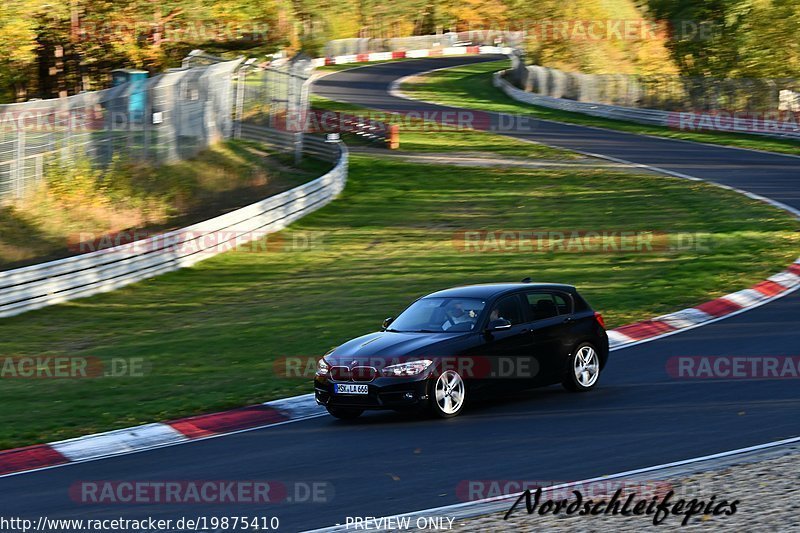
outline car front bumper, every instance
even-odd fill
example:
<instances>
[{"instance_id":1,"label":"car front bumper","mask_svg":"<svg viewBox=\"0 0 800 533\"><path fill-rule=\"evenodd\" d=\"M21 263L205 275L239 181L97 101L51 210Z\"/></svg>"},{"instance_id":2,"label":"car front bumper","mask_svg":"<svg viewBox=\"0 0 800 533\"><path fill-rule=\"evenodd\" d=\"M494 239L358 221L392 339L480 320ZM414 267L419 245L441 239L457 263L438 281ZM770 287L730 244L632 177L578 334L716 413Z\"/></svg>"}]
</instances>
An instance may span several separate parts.
<instances>
[{"instance_id":1,"label":"car front bumper","mask_svg":"<svg viewBox=\"0 0 800 533\"><path fill-rule=\"evenodd\" d=\"M428 403L428 376L396 377L379 377L369 382L349 381L334 381L325 376L317 375L315 379L315 397L318 404L326 406L345 407L350 407L362 409L402 409L418 407ZM345 384L368 385L368 394L334 394L334 387L336 383Z\"/></svg>"}]
</instances>

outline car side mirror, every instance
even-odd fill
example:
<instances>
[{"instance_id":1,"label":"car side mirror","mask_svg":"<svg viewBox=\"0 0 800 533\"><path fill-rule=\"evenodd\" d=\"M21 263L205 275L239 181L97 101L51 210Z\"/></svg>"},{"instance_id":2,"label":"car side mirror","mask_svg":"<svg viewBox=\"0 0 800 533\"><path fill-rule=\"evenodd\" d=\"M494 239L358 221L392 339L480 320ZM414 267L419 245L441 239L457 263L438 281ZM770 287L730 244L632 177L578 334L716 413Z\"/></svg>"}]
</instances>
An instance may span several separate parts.
<instances>
[{"instance_id":1,"label":"car side mirror","mask_svg":"<svg viewBox=\"0 0 800 533\"><path fill-rule=\"evenodd\" d=\"M492 331L502 330L511 328L512 324L509 320L503 318L499 318L490 322L487 327L487 331L491 332Z\"/></svg>"},{"instance_id":2,"label":"car side mirror","mask_svg":"<svg viewBox=\"0 0 800 533\"><path fill-rule=\"evenodd\" d=\"M383 329L387 329L391 324L394 320L394 317L388 317L383 321L382 326Z\"/></svg>"}]
</instances>

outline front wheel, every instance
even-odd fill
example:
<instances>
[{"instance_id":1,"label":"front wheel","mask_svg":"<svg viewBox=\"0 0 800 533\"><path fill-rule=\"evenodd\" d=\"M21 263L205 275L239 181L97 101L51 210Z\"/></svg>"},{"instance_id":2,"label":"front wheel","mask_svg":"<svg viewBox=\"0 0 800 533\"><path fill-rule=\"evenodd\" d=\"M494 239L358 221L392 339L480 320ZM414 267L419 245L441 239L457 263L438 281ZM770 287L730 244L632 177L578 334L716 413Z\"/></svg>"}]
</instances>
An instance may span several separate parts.
<instances>
[{"instance_id":1,"label":"front wheel","mask_svg":"<svg viewBox=\"0 0 800 533\"><path fill-rule=\"evenodd\" d=\"M462 377L456 372L452 370L447 370L440 375L433 383L433 390L431 396L431 410L434 415L443 418L448 418L456 416L463 410L466 394L466 386Z\"/></svg>"},{"instance_id":2,"label":"front wheel","mask_svg":"<svg viewBox=\"0 0 800 533\"><path fill-rule=\"evenodd\" d=\"M591 390L596 384L600 375L600 359L597 351L591 343L580 343L570 356L565 374L562 381L563 386L568 390L574 392L581 392Z\"/></svg>"},{"instance_id":3,"label":"front wheel","mask_svg":"<svg viewBox=\"0 0 800 533\"><path fill-rule=\"evenodd\" d=\"M330 406L325 406L329 414L336 418L344 420L349 420L357 418L363 413L362 409L349 408L345 408Z\"/></svg>"}]
</instances>

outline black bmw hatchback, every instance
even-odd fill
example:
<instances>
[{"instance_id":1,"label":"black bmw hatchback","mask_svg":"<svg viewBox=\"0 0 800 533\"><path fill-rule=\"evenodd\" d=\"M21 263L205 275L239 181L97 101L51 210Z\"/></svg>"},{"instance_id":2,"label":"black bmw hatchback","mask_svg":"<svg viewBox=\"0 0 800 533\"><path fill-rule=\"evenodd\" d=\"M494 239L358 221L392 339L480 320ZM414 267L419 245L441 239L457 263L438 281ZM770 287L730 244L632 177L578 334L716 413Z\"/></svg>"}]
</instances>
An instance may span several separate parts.
<instances>
[{"instance_id":1,"label":"black bmw hatchback","mask_svg":"<svg viewBox=\"0 0 800 533\"><path fill-rule=\"evenodd\" d=\"M416 300L396 318L385 319L381 330L349 341L329 352L319 361L315 379L315 399L337 418L355 418L368 409L428 410L440 417L453 417L461 412L469 399L496 386L506 391L511 387L528 388L562 383L569 391L587 391L595 386L608 358L608 339L601 315L593 310L572 285L521 282L475 285L442 290Z\"/></svg>"}]
</instances>

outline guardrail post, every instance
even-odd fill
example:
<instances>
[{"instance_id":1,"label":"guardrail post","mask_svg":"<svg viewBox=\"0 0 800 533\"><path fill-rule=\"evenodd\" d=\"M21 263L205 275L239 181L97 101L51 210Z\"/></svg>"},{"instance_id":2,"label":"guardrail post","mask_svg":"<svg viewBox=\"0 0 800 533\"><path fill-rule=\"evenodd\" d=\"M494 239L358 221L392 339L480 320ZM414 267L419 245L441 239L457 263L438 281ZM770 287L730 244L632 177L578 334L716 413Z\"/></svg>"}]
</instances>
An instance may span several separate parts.
<instances>
[{"instance_id":1,"label":"guardrail post","mask_svg":"<svg viewBox=\"0 0 800 533\"><path fill-rule=\"evenodd\" d=\"M15 184L15 196L20 199L23 195L24 189L25 165L26 138L24 124L23 126L18 128L16 139L16 152L14 186ZM21 119L19 123L23 123Z\"/></svg>"},{"instance_id":2,"label":"guardrail post","mask_svg":"<svg viewBox=\"0 0 800 533\"><path fill-rule=\"evenodd\" d=\"M241 138L242 132L241 127L244 116L244 105L246 97L247 87L247 77L248 71L255 63L255 58L250 58L238 67L237 76L237 82L235 86L235 118L233 136L235 138Z\"/></svg>"},{"instance_id":3,"label":"guardrail post","mask_svg":"<svg viewBox=\"0 0 800 533\"><path fill-rule=\"evenodd\" d=\"M300 131L293 134L293 143L294 159L295 165L299 165L302 160L303 142L303 135Z\"/></svg>"}]
</instances>

